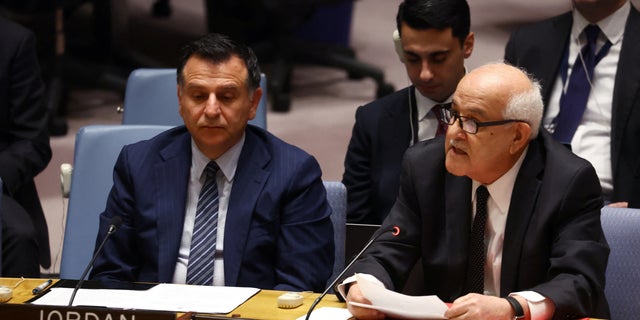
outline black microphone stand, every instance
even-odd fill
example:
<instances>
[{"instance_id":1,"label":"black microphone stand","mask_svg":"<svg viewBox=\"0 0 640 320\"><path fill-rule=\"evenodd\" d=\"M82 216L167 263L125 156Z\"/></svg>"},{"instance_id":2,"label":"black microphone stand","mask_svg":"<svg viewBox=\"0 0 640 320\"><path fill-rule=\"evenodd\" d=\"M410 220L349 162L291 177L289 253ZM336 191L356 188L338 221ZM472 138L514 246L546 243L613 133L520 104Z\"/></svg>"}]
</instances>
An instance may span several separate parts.
<instances>
[{"instance_id":1,"label":"black microphone stand","mask_svg":"<svg viewBox=\"0 0 640 320\"><path fill-rule=\"evenodd\" d=\"M350 262L343 270L331 283L313 303L309 309L306 315L305 320L309 320L311 314L314 309L317 305L326 295L330 289L336 285L337 281L341 279L344 275L361 255L371 246L371 244L383 234L390 231L396 237L399 233L400 229L395 225L391 230L383 231L378 234L370 239L365 245L359 253L355 255L355 256Z\"/></svg>"},{"instance_id":2,"label":"black microphone stand","mask_svg":"<svg viewBox=\"0 0 640 320\"><path fill-rule=\"evenodd\" d=\"M111 219L111 223L107 232L107 233L98 247L89 263L84 270L80 278L73 291L69 301L68 306L72 306L76 295L82 285L87 274L90 269L93 265L94 261L101 252L103 247L110 236L112 234L116 231L121 222L121 218L119 216L115 216Z\"/></svg>"}]
</instances>

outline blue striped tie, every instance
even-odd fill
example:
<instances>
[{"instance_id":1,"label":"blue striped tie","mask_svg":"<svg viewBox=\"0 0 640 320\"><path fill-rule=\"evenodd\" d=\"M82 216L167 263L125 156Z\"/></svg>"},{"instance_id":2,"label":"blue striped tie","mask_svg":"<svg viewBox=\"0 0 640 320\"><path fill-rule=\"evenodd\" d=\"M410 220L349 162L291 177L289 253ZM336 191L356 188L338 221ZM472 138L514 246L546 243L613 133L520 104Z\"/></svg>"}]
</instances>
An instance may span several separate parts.
<instances>
[{"instance_id":1,"label":"blue striped tie","mask_svg":"<svg viewBox=\"0 0 640 320\"><path fill-rule=\"evenodd\" d=\"M198 199L194 226L192 235L191 246L187 271L187 284L202 285L213 285L213 277L218 217L218 193L216 181L216 173L219 168L214 161L210 161L204 170L206 178Z\"/></svg>"}]
</instances>

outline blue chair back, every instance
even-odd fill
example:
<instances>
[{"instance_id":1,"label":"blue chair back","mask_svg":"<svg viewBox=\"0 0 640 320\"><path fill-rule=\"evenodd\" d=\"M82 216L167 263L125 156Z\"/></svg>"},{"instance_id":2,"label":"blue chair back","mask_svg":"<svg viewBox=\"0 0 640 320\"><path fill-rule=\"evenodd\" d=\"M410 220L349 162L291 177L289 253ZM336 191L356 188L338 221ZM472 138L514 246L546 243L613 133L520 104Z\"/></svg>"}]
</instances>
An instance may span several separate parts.
<instances>
[{"instance_id":1,"label":"blue chair back","mask_svg":"<svg viewBox=\"0 0 640 320\"><path fill-rule=\"evenodd\" d=\"M118 155L124 145L151 138L161 132L171 128L171 126L131 125L92 125L81 128L76 135L72 178L60 269L60 279L79 279L85 267L91 259L94 250L99 224L99 215L105 208L107 197L113 183L113 169Z\"/></svg>"},{"instance_id":2,"label":"blue chair back","mask_svg":"<svg viewBox=\"0 0 640 320\"><path fill-rule=\"evenodd\" d=\"M150 68L141 68L133 71L129 76L125 90L124 105L122 124L151 125L164 125L175 126L182 125L183 121L178 112L178 103L176 81L176 69ZM248 123L261 127L266 129L267 97L267 81L266 76L262 73L260 85L263 91L262 97L259 103L255 118Z\"/></svg>"},{"instance_id":3,"label":"blue chair back","mask_svg":"<svg viewBox=\"0 0 640 320\"><path fill-rule=\"evenodd\" d=\"M346 187L340 181L324 181L324 185L327 192L327 199L333 211L331 217L334 230L335 258L332 276L327 283L327 285L331 283L344 267L345 261L345 249L346 227L346 217L347 195Z\"/></svg>"},{"instance_id":4,"label":"blue chair back","mask_svg":"<svg viewBox=\"0 0 640 320\"><path fill-rule=\"evenodd\" d=\"M601 219L604 232L611 250L606 271L606 279L605 294L610 305L611 319L635 319L640 313L640 209L632 209L604 207L602 211Z\"/></svg>"}]
</instances>

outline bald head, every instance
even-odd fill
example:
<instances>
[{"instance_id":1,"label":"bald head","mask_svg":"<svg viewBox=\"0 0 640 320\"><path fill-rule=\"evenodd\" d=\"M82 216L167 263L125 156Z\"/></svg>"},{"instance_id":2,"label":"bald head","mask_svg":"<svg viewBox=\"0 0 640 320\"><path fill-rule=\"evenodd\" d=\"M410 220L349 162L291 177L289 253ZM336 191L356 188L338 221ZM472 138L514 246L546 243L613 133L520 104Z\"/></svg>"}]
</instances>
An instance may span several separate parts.
<instances>
[{"instance_id":1,"label":"bald head","mask_svg":"<svg viewBox=\"0 0 640 320\"><path fill-rule=\"evenodd\" d=\"M497 109L505 119L516 119L526 121L532 128L531 140L536 137L542 116L543 106L539 83L519 68L503 63L491 63L479 67L467 74L460 82L454 95L464 95L483 102L487 105Z\"/></svg>"},{"instance_id":2,"label":"bald head","mask_svg":"<svg viewBox=\"0 0 640 320\"><path fill-rule=\"evenodd\" d=\"M509 98L515 94L524 92L531 89L532 85L530 80L521 70L509 65L501 63L495 63L482 66L472 71L461 80L458 86L458 91L468 94L472 94L477 97L491 100L493 105L506 106Z\"/></svg>"},{"instance_id":3,"label":"bald head","mask_svg":"<svg viewBox=\"0 0 640 320\"><path fill-rule=\"evenodd\" d=\"M492 183L510 169L520 157L528 145L529 141L536 136L542 115L542 100L538 83L531 79L521 70L503 63L493 63L479 67L463 77L454 94L451 114L454 118L447 131L445 143L446 158L445 163L447 170L452 174L459 176L467 176L484 184Z\"/></svg>"}]
</instances>

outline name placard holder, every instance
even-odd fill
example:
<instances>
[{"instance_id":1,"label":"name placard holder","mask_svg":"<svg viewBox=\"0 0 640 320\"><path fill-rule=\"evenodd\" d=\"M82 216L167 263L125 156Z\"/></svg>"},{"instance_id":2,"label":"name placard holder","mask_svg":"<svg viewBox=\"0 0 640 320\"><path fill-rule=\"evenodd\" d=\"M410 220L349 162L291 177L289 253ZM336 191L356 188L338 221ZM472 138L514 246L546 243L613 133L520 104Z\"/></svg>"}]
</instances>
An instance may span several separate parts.
<instances>
[{"instance_id":1,"label":"name placard holder","mask_svg":"<svg viewBox=\"0 0 640 320\"><path fill-rule=\"evenodd\" d=\"M107 320L171 320L182 319L176 317L176 313L164 311L136 310L130 310L100 307L80 306L69 307L67 306L52 306L29 304L0 304L0 318L4 320Z\"/></svg>"}]
</instances>

